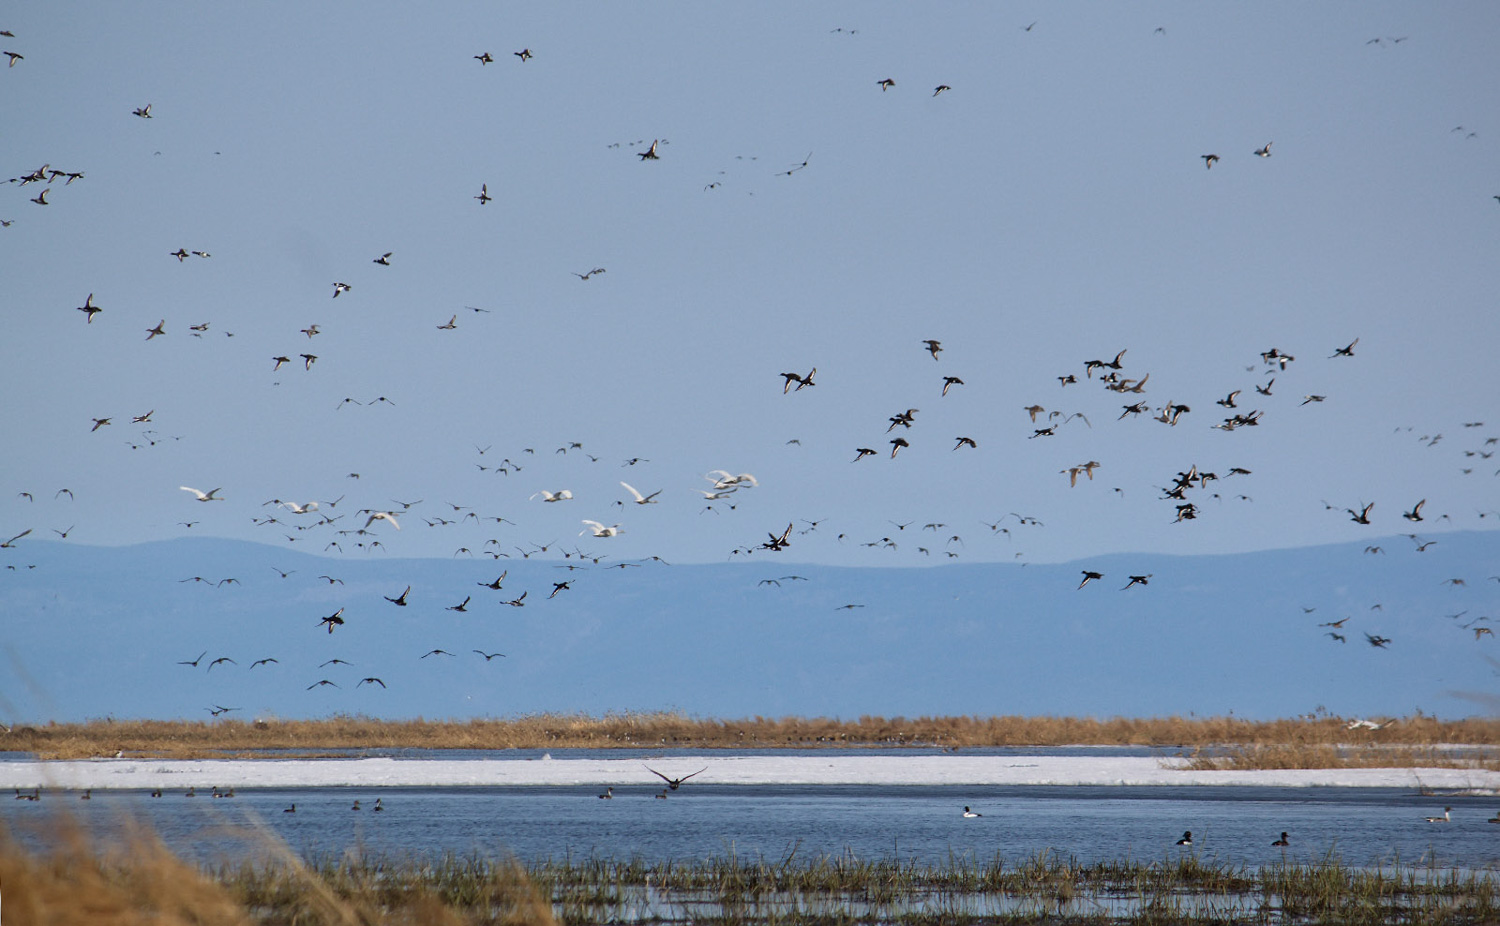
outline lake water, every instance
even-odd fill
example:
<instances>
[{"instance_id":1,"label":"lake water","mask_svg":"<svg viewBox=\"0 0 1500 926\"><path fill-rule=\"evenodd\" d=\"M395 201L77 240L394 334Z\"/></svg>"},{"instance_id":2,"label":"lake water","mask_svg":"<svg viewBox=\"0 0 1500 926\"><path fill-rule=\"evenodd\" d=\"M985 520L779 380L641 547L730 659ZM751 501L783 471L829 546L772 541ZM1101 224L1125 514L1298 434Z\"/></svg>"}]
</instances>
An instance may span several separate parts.
<instances>
[{"instance_id":1,"label":"lake water","mask_svg":"<svg viewBox=\"0 0 1500 926\"><path fill-rule=\"evenodd\" d=\"M730 855L779 861L795 850L798 858L851 852L864 859L1019 861L1045 850L1081 861L1158 861L1188 850L1219 862L1255 866L1282 861L1315 862L1332 855L1351 865L1427 865L1479 869L1500 867L1500 825L1485 822L1500 809L1496 797L1424 795L1408 789L1219 787L740 785L687 783L663 800L657 787L616 787L613 800L600 800L598 787L388 787L238 788L233 799L214 799L205 788L189 799L180 789L156 798L141 790L95 791L87 802L71 791L45 791L40 801L0 800L0 822L26 841L42 841L64 813L76 817L101 841L122 834L131 823L145 823L181 856L207 863L238 860L259 845L246 834L259 826L302 856L433 857L447 852L538 859L572 857L687 861ZM1426 823L1447 804L1453 807L1452 823ZM1186 829L1194 832L1191 850L1173 845ZM1284 829L1292 835L1285 851L1270 845ZM984 816L963 819L965 804ZM377 796L385 810L371 812Z\"/></svg>"}]
</instances>

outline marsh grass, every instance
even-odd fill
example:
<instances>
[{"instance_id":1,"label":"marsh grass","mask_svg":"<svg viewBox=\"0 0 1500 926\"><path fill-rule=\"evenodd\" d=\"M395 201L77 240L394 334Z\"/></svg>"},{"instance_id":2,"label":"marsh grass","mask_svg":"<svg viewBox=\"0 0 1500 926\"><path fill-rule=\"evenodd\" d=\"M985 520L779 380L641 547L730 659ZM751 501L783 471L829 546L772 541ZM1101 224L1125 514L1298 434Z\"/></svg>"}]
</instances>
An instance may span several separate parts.
<instances>
[{"instance_id":1,"label":"marsh grass","mask_svg":"<svg viewBox=\"0 0 1500 926\"><path fill-rule=\"evenodd\" d=\"M1500 772L1500 751L1489 749L1458 749L1451 747L1369 744L1355 746L1320 743L1296 744L1259 744L1218 747L1212 750L1196 749L1187 759L1186 767L1196 770L1371 768L1462 768Z\"/></svg>"},{"instance_id":2,"label":"marsh grass","mask_svg":"<svg viewBox=\"0 0 1500 926\"><path fill-rule=\"evenodd\" d=\"M954 856L934 864L842 854L800 858L794 846L782 859L742 858L730 847L722 857L688 861L551 858L526 865L476 854L382 858L357 853L302 860L261 830L245 834L261 849L255 860L197 868L175 858L151 832L137 827L112 847L102 847L81 825L59 812L43 843L22 843L0 828L0 874L7 926L132 926L136 924L258 926L374 924L447 926L610 923L833 926L837 924L928 926L992 923L1124 924L1332 923L1362 925L1423 923L1480 924L1500 920L1500 877L1495 872L1393 866L1377 869L1347 867L1333 854L1313 864L1283 863L1251 870L1188 854L1144 862L1127 860L1087 864L1050 851L1012 862Z\"/></svg>"},{"instance_id":3,"label":"marsh grass","mask_svg":"<svg viewBox=\"0 0 1500 926\"><path fill-rule=\"evenodd\" d=\"M96 720L85 723L18 726L0 734L0 748L60 759L124 755L168 758L249 757L267 749L314 757L335 750L383 748L449 749L584 748L940 747L945 748L1087 745L1143 746L1197 750L1196 761L1229 760L1229 767L1342 767L1377 752L1360 753L1363 747L1424 747L1440 766L1461 763L1441 749L1445 743L1500 747L1500 720L1471 719L1445 722L1419 713L1387 724L1379 730L1350 729L1341 719L1327 715L1255 722L1231 717L1095 718L995 716L892 718L865 716L854 720L756 717L738 720L700 719L673 712L608 714L601 717L547 714L501 719L388 721L353 714L317 720Z\"/></svg>"},{"instance_id":4,"label":"marsh grass","mask_svg":"<svg viewBox=\"0 0 1500 926\"><path fill-rule=\"evenodd\" d=\"M493 863L461 869L423 864L317 864L304 862L263 830L243 833L266 861L216 869L197 868L177 858L151 831L135 825L115 844L105 847L76 820L59 812L48 821L43 849L30 849L0 825L0 878L6 926L283 926L363 926L382 923L391 926L464 926L481 923L503 926L553 926L550 905L515 864Z\"/></svg>"}]
</instances>

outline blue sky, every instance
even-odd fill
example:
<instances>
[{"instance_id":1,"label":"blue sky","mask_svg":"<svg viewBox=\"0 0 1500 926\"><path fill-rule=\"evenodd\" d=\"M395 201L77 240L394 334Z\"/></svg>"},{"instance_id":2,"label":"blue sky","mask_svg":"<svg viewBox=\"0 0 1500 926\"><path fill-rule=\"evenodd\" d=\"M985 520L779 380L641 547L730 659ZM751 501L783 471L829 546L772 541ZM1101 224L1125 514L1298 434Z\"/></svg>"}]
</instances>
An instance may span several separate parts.
<instances>
[{"instance_id":1,"label":"blue sky","mask_svg":"<svg viewBox=\"0 0 1500 926\"><path fill-rule=\"evenodd\" d=\"M5 336L0 339L0 532L107 546L203 534L365 559L574 548L613 557L718 563L795 523L786 561L910 566L954 560L1050 562L1123 551L1235 553L1406 531L1490 530L1500 518L1495 386L1486 372L1500 337L1497 290L1500 10L1488 5L850 5L447 5L423 16L397 4L14 6L0 47L25 57L5 69L0 180L43 166L85 174L73 183L0 185ZM1228 477L1190 494L1199 516L1179 524L1161 489L1193 465ZM1083 365L1124 351L1120 377L1150 377L1142 394L1106 392ZM707 505L713 469L754 473L759 485ZM1219 400L1234 389L1261 425L1225 432ZM816 369L815 387L783 395L781 373ZM378 521L363 537L361 509L398 511L401 531ZM624 527L618 538L579 537L583 518ZM1030 438L1051 412L1080 413L1050 437ZM1191 407L1173 427L1149 419L1167 402ZM294 515L269 500L321 503L319 514ZM199 503L181 487L221 488L222 501ZM1274 347L1297 358L1278 371L1259 356ZM1091 460L1099 468L1073 487L1065 470ZM887 433L890 416L919 408L911 427ZM628 505L621 479L659 500ZM90 293L103 311L90 323L76 310ZM556 505L532 497L542 489L574 494ZM1345 513L1373 502L1368 528ZM1426 498L1422 524L1399 517ZM1358 337L1353 358L1329 356ZM636 156L659 138L659 160ZM1148 413L1116 420L1135 401Z\"/></svg>"}]
</instances>

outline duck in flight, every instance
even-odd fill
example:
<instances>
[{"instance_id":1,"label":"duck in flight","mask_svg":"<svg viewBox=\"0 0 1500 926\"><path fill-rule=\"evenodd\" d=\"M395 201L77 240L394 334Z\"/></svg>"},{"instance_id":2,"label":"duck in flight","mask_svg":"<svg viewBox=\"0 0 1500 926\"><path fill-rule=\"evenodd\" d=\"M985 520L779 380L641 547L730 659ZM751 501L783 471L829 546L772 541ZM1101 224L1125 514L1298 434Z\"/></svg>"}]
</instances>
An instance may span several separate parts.
<instances>
[{"instance_id":1,"label":"duck in flight","mask_svg":"<svg viewBox=\"0 0 1500 926\"><path fill-rule=\"evenodd\" d=\"M408 604L407 597L412 588L409 584L398 597L394 598L383 596L388 601L399 606L405 607Z\"/></svg>"},{"instance_id":2,"label":"duck in flight","mask_svg":"<svg viewBox=\"0 0 1500 926\"><path fill-rule=\"evenodd\" d=\"M683 783L707 770L706 767L698 771L680 778L671 778L647 766L647 769L667 783L668 790L677 790Z\"/></svg>"}]
</instances>

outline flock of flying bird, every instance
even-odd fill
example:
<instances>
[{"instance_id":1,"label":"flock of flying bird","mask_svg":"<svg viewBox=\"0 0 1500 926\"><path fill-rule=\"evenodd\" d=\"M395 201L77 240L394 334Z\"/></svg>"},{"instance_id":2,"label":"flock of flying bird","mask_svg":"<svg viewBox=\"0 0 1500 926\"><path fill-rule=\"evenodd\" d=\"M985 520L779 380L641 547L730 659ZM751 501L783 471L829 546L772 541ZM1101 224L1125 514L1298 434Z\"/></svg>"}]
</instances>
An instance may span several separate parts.
<instances>
[{"instance_id":1,"label":"flock of flying bird","mask_svg":"<svg viewBox=\"0 0 1500 926\"><path fill-rule=\"evenodd\" d=\"M288 544L325 535L324 553L378 552L418 518L429 530L492 522L496 535L458 547L453 554L477 559L558 558L571 577L536 589L505 590L506 571L478 586L514 597L498 596L498 604L518 608L554 599L572 589L572 571L638 568L665 561L655 555L616 560L605 548L630 532L625 514L620 522L604 518L603 507L635 512L671 499L666 487L614 478L625 494L614 498L596 498L563 484L561 466L541 464L535 448L517 447L498 462L490 447L474 446L475 456L468 461L482 474L501 475L513 483L528 480L526 502L543 509L561 510L594 506L571 523L581 541L519 544L498 536L503 526L517 523L505 514L481 513L473 506L447 503L435 513L421 501L381 501L358 510L348 522L338 507L343 498L297 501L270 499L259 507L275 506L272 513L254 517L255 525L280 531ZM1217 421L1197 425L1227 432L1263 427L1282 414L1337 401L1337 396L1310 392L1286 402L1275 389L1296 375L1298 357L1273 346L1259 353L1259 363L1251 363L1246 372L1259 373L1250 393L1238 388L1220 397L1194 397L1190 403L1174 395L1155 402L1156 392L1168 375L1152 380L1153 371L1132 369L1126 359L1130 348L1112 344L1108 352L1057 371L1054 381L1032 383L1035 394L1006 414L1017 429L1012 451L1023 452L1031 440L1040 448L1067 431L1156 426L1171 428L1195 426L1211 408L1204 405L1211 399ZM901 464L901 453L913 454L928 441L959 457L987 452L979 431L927 435L920 407L905 406L868 410L868 436L841 453L853 453L849 462L864 467ZM1225 499L1218 489L1233 479L1236 486L1253 481L1251 469L1236 464L1208 470L1187 459L1175 473L1162 475L1163 485L1153 487L1165 507L1163 517L1173 525L1209 517L1204 498ZM914 383L912 403L956 401L969 387L963 375L978 383L974 373L950 370L943 339L926 338L909 345L911 361L901 373ZM839 532L835 541L894 552L904 545L923 556L958 559L967 546L963 534L943 521L929 521L911 535L904 532L916 522L892 522L896 529L881 536L856 537ZM115 325L108 296L89 291L81 304L58 307L64 315L70 307L83 315L68 316L74 323L105 336L171 343L177 327L162 317L149 327L128 320ZM736 511L762 482L753 473L716 469L705 472L700 487L672 487L679 496L698 495L698 513L722 517ZM287 346L270 356L255 358L267 374L318 375L315 365L321 356L313 348L327 321L277 333ZM829 519L784 519L780 516L745 535L765 533L765 540L746 540L728 552L729 557L761 557L793 549ZM127 419L141 428L138 440L127 441L134 452L182 438L155 431L157 408L144 411L109 410L78 425L95 434ZM765 372L766 391L773 394L778 378L787 403L829 390L829 373L821 380L815 359L783 373ZM58 169L48 163L10 179L17 189L38 190L31 203L48 207L47 193L85 179L84 172ZM1083 570L1077 591L1109 587L1122 592L1149 587L1156 574L1143 570L1113 577L1096 570ZM1109 458L1071 460L1056 474L1071 490L1090 491L1098 476L1110 472ZM306 632L336 638L357 619L347 603L328 613L306 616ZM993 538L1006 537L1045 526L1035 515L1010 511L991 521L979 520ZM328 281L320 299L337 300L340 308L358 300L361 289L380 285L361 276L339 274L344 278ZM205 490L181 484L184 505L195 501L207 513L235 503L233 487L218 486ZM1388 503L1353 499L1325 507L1348 516L1352 523L1368 527ZM643 170L659 169L647 163L667 161L669 140L660 137L631 142ZM400 273L394 249L374 254L362 265L367 274ZM587 451L581 441L569 441L551 452L551 457L600 463L603 458ZM175 260L176 265L212 259L210 251L179 246L163 252L163 261ZM1424 512L1426 499L1400 501L1402 518L1411 525L1435 519ZM372 398L345 396L333 410L397 405L382 394ZM1340 364L1355 359L1359 337L1316 359ZM126 114L160 125L171 117L147 102ZM223 589L240 584L238 577L211 579L195 575L179 581ZM392 581L406 588L383 597L392 607L415 605L409 583ZM461 601L455 591L442 607L449 612L467 613L474 598L466 589ZM1490 459L1497 437L1462 451L1476 461ZM459 312L453 312L445 322L437 315L428 326L446 334L459 328ZM487 207L495 198L482 180L468 208ZM606 267L580 264L591 269L569 272L583 283L606 275ZM206 673L240 665L232 656L218 655L202 669ZM387 688L382 676L362 676L351 687ZM508 654L481 647L468 648L487 664ZM185 326L189 336L202 339L210 333L210 321ZM15 549L34 529L29 527L0 544L0 549ZM434 648L414 658L438 660L457 657L446 649ZM280 664L274 655L250 661L246 671ZM305 686L305 690L345 686L330 678L321 678ZM1341 622L1323 624L1335 642L1345 642ZM888 76L874 81L881 93L897 91L896 80ZM1370 646L1383 648L1393 641L1377 633L1364 634ZM1248 151L1262 160L1272 157L1272 141ZM528 46L511 53L523 65L536 57ZM782 173L789 175L808 169L812 153ZM617 465L621 470L652 461L633 455ZM196 671L210 651L206 650L195 659L176 662ZM206 709L216 717L239 709L216 703ZM1218 153L1200 155L1209 171L1223 160ZM497 60L487 51L472 56L482 68ZM1472 622L1464 627L1481 640L1490 630ZM955 91L946 83L935 86L932 98ZM332 588L342 580L326 574L317 580ZM798 576L783 576L760 583L777 586ZM1419 553L1433 544L1411 535ZM465 312L488 315L489 309L465 305ZM194 530L201 520L177 521L186 530ZM318 667L348 665L340 658L332 658ZM53 531L66 541L74 525ZM934 539L904 542L930 530ZM1423 436L1428 446L1435 446L1443 437ZM8 52L12 68L24 57ZM221 328L216 332L230 339L235 333ZM1237 494L1233 500L1252 501L1248 494ZM842 607L851 610L864 605L850 602ZM348 473L348 480L358 480L359 473ZM30 491L16 493L32 501ZM1465 427L1482 427L1482 423L1470 422ZM1366 553L1384 553L1377 546ZM669 780L670 790L681 783ZM1448 513L1435 518L1450 521ZM787 445L801 445L794 437ZM579 543L591 544L587 552Z\"/></svg>"}]
</instances>

